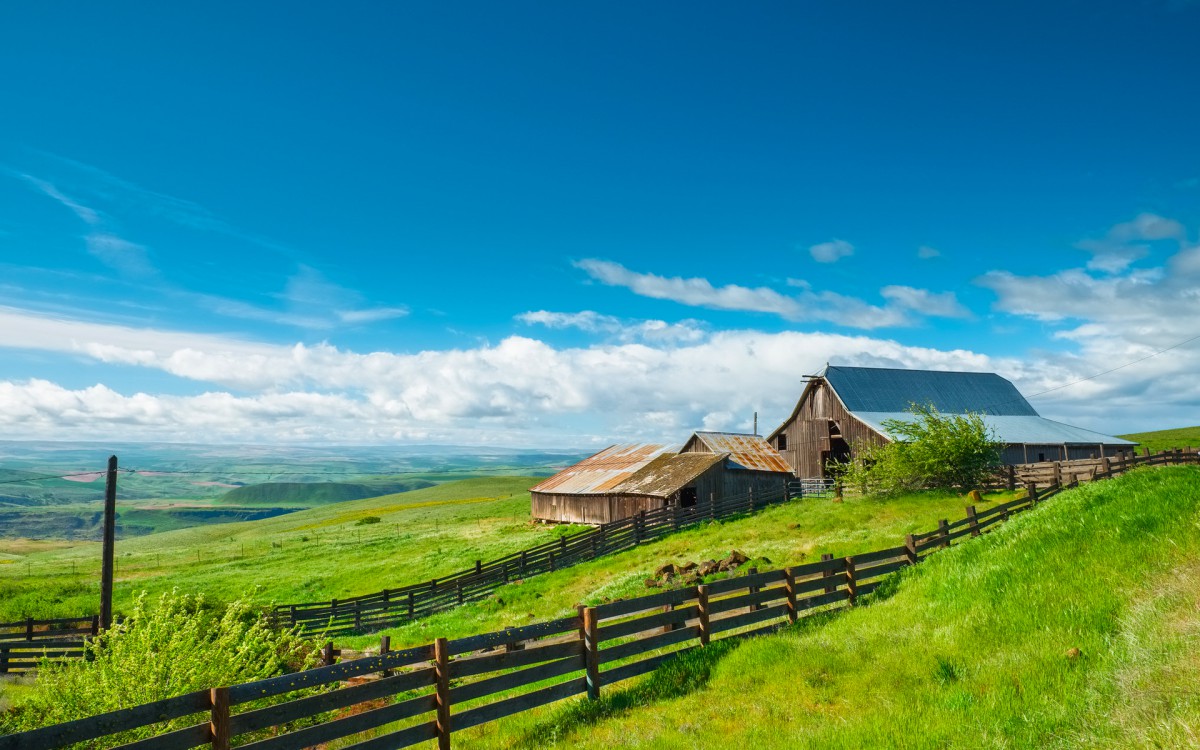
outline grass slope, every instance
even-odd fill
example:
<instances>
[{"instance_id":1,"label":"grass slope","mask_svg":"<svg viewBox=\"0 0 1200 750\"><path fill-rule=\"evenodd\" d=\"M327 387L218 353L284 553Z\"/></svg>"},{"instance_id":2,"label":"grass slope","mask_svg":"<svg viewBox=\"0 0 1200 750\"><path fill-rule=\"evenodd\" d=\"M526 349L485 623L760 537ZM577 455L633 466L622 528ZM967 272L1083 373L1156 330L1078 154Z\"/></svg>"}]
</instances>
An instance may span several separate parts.
<instances>
[{"instance_id":1,"label":"grass slope","mask_svg":"<svg viewBox=\"0 0 1200 750\"><path fill-rule=\"evenodd\" d=\"M966 499L952 494L924 493L887 499L848 497L844 503L813 499L774 506L757 514L704 525L674 534L637 548L502 587L489 598L389 631L394 648L429 643L435 636L459 637L572 615L578 603L592 604L653 593L643 584L662 564L723 558L734 548L749 556L762 569L818 559L823 552L841 556L901 544L904 534L936 527L938 518L962 518ZM368 647L379 643L378 635L338 639L351 647ZM993 493L983 506L1010 497L1010 493Z\"/></svg>"},{"instance_id":2,"label":"grass slope","mask_svg":"<svg viewBox=\"0 0 1200 750\"><path fill-rule=\"evenodd\" d=\"M505 476L465 480L400 494L333 504L256 521L194 527L118 541L117 548L116 609L127 606L136 592L145 589L154 594L177 587L189 593L205 593L211 600L228 601L250 593L263 604L273 601L323 600L373 591L463 569L477 558L486 559L549 540L558 530L529 523L529 489L538 478ZM101 545L92 541L40 546L5 538L0 541L0 623L32 615L39 617L79 616L97 611ZM380 518L380 522L362 526L367 517Z\"/></svg>"},{"instance_id":3,"label":"grass slope","mask_svg":"<svg viewBox=\"0 0 1200 750\"><path fill-rule=\"evenodd\" d=\"M635 685L608 689L600 702L575 701L456 736L456 747L483 748L595 746L653 748L736 747L773 748L1056 748L1197 747L1200 739L1200 539L1200 470L1192 466L1142 470L1065 493L1033 512L1016 517L991 534L934 556L852 611L803 622L776 635L699 652Z\"/></svg>"},{"instance_id":4,"label":"grass slope","mask_svg":"<svg viewBox=\"0 0 1200 750\"><path fill-rule=\"evenodd\" d=\"M1139 450L1149 448L1153 453L1168 449L1181 448L1189 446L1200 446L1200 426L1196 426L1123 435L1118 437L1139 443Z\"/></svg>"},{"instance_id":5,"label":"grass slope","mask_svg":"<svg viewBox=\"0 0 1200 750\"><path fill-rule=\"evenodd\" d=\"M252 506L265 505L275 507L294 505L311 506L382 496L432 487L434 483L419 479L377 479L358 482L279 482L248 485L230 490L219 499L220 503L241 506Z\"/></svg>"}]
</instances>

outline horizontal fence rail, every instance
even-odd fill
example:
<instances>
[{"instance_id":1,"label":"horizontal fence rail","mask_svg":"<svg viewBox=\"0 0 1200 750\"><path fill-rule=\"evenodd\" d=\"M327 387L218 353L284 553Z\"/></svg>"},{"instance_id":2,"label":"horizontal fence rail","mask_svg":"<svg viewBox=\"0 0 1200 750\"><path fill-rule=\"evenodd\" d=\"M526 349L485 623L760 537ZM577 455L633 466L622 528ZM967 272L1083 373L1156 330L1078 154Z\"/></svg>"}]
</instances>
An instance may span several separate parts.
<instances>
[{"instance_id":1,"label":"horizontal fence rail","mask_svg":"<svg viewBox=\"0 0 1200 750\"><path fill-rule=\"evenodd\" d=\"M581 694L596 699L603 688L649 672L678 654L722 640L768 633L810 614L854 606L859 598L876 590L887 576L914 565L932 553L980 535L1012 515L1032 508L1062 490L1056 485L1042 490L1031 486L1025 495L983 510L968 505L963 519L939 521L937 530L906 535L899 546L763 572L752 568L742 575L590 607L580 605L575 616L393 651L384 635L378 655L229 687L216 688L0 738L0 750L52 750L77 743L140 749L209 747L226 750L233 744L258 750L299 750L335 740L362 749L402 748L433 740L448 750L454 733Z\"/></svg>"},{"instance_id":2,"label":"horizontal fence rail","mask_svg":"<svg viewBox=\"0 0 1200 750\"><path fill-rule=\"evenodd\" d=\"M281 627L298 627L302 632L335 635L369 632L398 625L486 597L505 584L568 567L606 555L630 549L699 523L754 512L801 495L799 488L788 487L771 492L751 493L701 501L689 507L673 506L642 512L635 516L608 523L488 562L478 561L474 567L443 578L355 597L328 601L276 605L273 614L274 622Z\"/></svg>"},{"instance_id":3,"label":"horizontal fence rail","mask_svg":"<svg viewBox=\"0 0 1200 750\"><path fill-rule=\"evenodd\" d=\"M34 669L42 658L82 658L85 639L97 634L99 629L99 616L88 617L39 620L28 618L22 622L0 623L0 674L19 673Z\"/></svg>"}]
</instances>

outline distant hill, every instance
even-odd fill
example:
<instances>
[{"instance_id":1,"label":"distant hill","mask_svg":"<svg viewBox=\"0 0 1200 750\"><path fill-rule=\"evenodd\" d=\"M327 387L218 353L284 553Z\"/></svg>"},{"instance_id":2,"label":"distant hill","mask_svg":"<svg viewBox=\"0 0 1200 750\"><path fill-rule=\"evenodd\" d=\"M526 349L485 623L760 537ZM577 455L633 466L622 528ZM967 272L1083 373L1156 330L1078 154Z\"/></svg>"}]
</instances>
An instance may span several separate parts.
<instances>
[{"instance_id":1,"label":"distant hill","mask_svg":"<svg viewBox=\"0 0 1200 750\"><path fill-rule=\"evenodd\" d=\"M406 492L436 486L433 482L415 478L367 480L353 482L278 482L249 485L232 489L218 500L224 504L243 506L281 506L292 505L313 506Z\"/></svg>"},{"instance_id":2,"label":"distant hill","mask_svg":"<svg viewBox=\"0 0 1200 750\"><path fill-rule=\"evenodd\" d=\"M1180 428L1122 435L1117 437L1137 442L1139 451L1148 448L1153 452L1157 452L1167 449L1190 447L1200 447L1200 426Z\"/></svg>"}]
</instances>

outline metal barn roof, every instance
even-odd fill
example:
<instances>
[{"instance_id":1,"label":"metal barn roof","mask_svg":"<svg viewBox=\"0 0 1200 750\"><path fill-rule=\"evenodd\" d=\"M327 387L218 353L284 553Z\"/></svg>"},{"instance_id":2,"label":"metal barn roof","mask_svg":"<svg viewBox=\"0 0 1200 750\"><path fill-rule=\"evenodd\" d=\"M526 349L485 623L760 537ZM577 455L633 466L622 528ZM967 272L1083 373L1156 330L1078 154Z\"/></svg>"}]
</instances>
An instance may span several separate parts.
<instances>
[{"instance_id":1,"label":"metal barn roof","mask_svg":"<svg viewBox=\"0 0 1200 750\"><path fill-rule=\"evenodd\" d=\"M791 473L791 469L780 453L761 436L746 434L715 432L695 432L693 438L701 442L710 453L728 453L735 468L762 471L774 471Z\"/></svg>"},{"instance_id":2,"label":"metal barn roof","mask_svg":"<svg viewBox=\"0 0 1200 750\"><path fill-rule=\"evenodd\" d=\"M985 426L994 434L999 442L1011 444L1050 445L1079 444L1138 445L1130 441L1053 421L1039 416L1011 415L988 415L982 415ZM894 439L881 425L885 420L913 421L914 417L910 412L855 412L854 416L884 436Z\"/></svg>"},{"instance_id":3,"label":"metal barn roof","mask_svg":"<svg viewBox=\"0 0 1200 750\"><path fill-rule=\"evenodd\" d=\"M974 412L993 415L1038 417L1037 412L1009 381L994 373L954 372L857 367L827 366L824 376L848 410L855 413L904 413L912 403L923 405L930 402L942 413Z\"/></svg>"},{"instance_id":4,"label":"metal barn roof","mask_svg":"<svg viewBox=\"0 0 1200 750\"><path fill-rule=\"evenodd\" d=\"M613 492L615 488L649 463L669 451L669 446L654 444L619 444L611 446L588 458L550 477L533 487L530 491L566 494L605 494Z\"/></svg>"},{"instance_id":5,"label":"metal barn roof","mask_svg":"<svg viewBox=\"0 0 1200 750\"><path fill-rule=\"evenodd\" d=\"M719 463L726 458L728 454L695 453L682 453L676 455L664 454L653 460L616 488L613 492L621 494L645 495L659 497L669 497L691 482L714 465Z\"/></svg>"}]
</instances>

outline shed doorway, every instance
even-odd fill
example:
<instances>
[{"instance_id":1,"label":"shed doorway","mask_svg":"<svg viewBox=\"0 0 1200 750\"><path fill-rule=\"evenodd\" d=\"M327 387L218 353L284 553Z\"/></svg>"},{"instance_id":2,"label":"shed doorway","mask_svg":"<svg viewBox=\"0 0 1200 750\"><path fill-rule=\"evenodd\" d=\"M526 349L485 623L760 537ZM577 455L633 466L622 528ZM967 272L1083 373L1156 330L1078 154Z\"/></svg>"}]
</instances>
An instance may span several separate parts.
<instances>
[{"instance_id":1,"label":"shed doorway","mask_svg":"<svg viewBox=\"0 0 1200 750\"><path fill-rule=\"evenodd\" d=\"M680 490L679 498L680 498L680 507L694 507L697 503L697 489L694 487L685 487Z\"/></svg>"}]
</instances>

